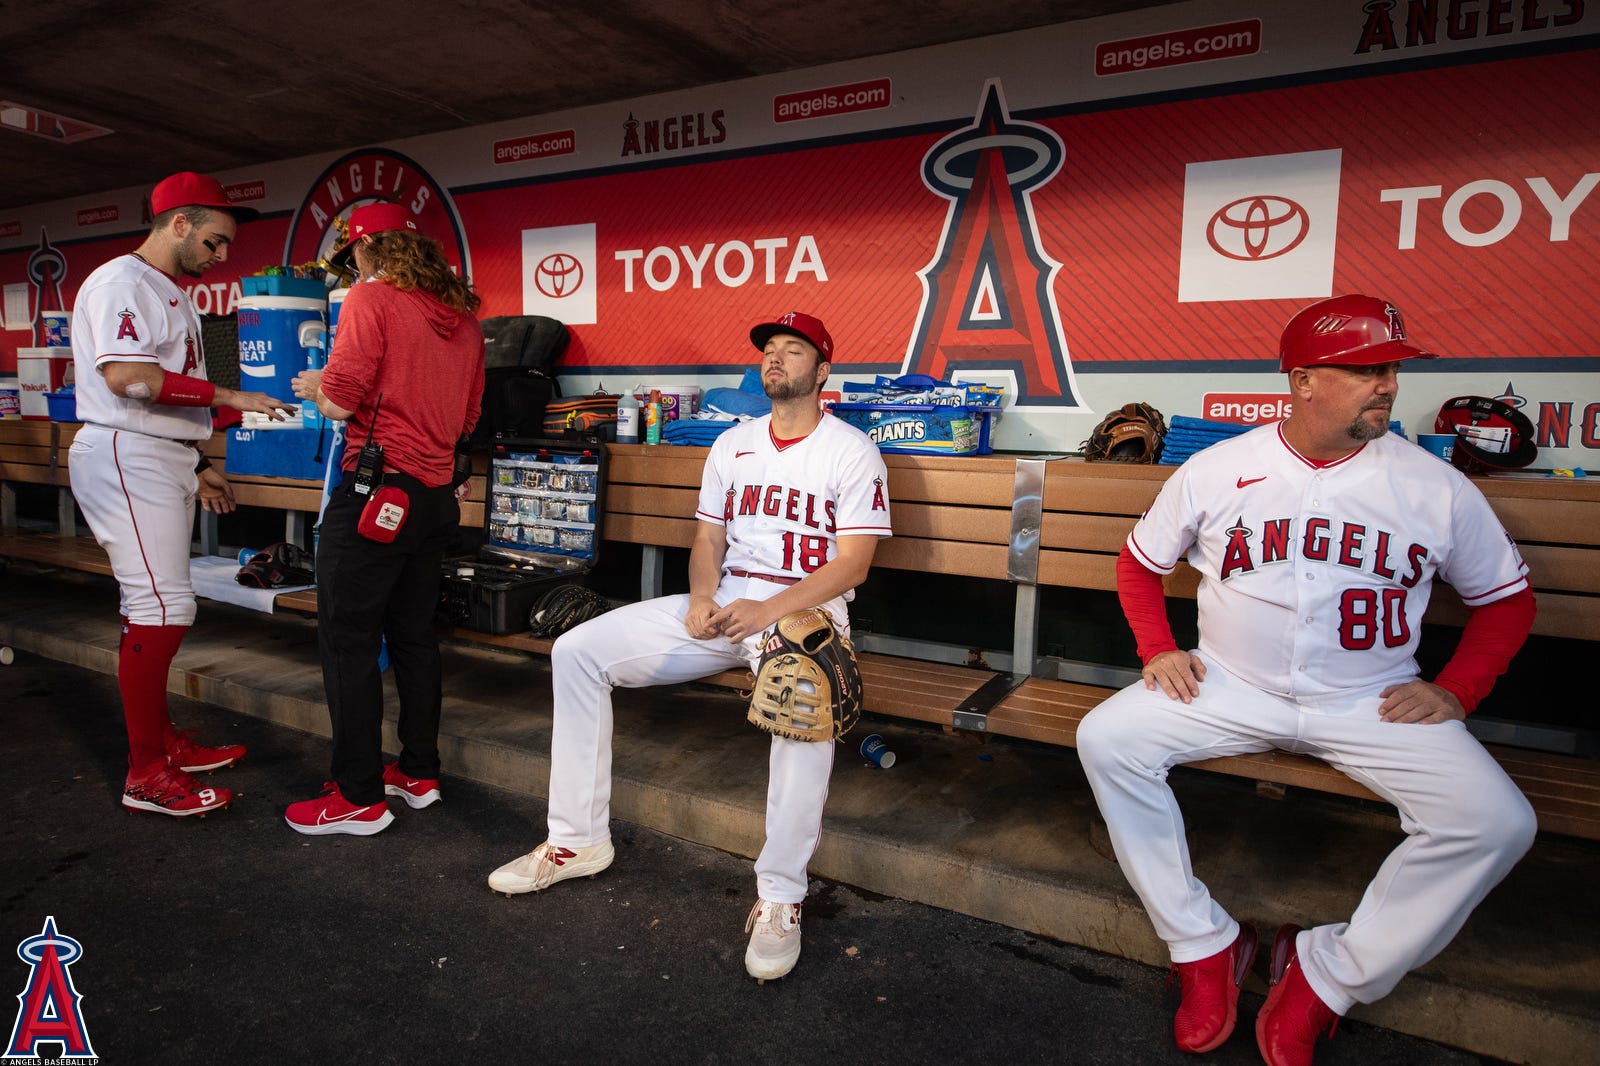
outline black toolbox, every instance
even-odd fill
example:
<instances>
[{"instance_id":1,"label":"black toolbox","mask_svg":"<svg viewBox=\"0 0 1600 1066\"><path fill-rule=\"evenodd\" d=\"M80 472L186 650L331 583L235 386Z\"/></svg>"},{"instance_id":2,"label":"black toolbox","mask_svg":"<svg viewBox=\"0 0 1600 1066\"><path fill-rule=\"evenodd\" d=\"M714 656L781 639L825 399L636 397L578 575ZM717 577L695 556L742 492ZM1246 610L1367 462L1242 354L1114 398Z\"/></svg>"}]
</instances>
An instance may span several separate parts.
<instances>
[{"instance_id":1,"label":"black toolbox","mask_svg":"<svg viewBox=\"0 0 1600 1066\"><path fill-rule=\"evenodd\" d=\"M486 481L484 545L474 556L445 560L437 617L444 624L500 635L528 630L530 608L555 585L579 581L593 568L600 549L606 461L604 444L596 441L498 437L492 442Z\"/></svg>"}]
</instances>

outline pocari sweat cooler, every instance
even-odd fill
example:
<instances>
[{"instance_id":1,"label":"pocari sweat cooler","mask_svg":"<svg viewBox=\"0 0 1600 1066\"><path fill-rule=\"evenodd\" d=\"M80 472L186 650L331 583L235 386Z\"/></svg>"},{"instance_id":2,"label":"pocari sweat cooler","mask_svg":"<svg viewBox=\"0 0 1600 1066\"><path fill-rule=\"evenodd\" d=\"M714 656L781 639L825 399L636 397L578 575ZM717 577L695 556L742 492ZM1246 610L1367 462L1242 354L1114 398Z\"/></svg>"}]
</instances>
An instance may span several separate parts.
<instances>
[{"instance_id":1,"label":"pocari sweat cooler","mask_svg":"<svg viewBox=\"0 0 1600 1066\"><path fill-rule=\"evenodd\" d=\"M302 343L302 324L312 321L322 326L326 321L327 301L320 293L320 283L311 282L319 291L318 296L243 295L237 303L241 389L257 391L290 403L296 403L292 386L293 378L308 367L308 350ZM300 425L296 419L288 425Z\"/></svg>"}]
</instances>

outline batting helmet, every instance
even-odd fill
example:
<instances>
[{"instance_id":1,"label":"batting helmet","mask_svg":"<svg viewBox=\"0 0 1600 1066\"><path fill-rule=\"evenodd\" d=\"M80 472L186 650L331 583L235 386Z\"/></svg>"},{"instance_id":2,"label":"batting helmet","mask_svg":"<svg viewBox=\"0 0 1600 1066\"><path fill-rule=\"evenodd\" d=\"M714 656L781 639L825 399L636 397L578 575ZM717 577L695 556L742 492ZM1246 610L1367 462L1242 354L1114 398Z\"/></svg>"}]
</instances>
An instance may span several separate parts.
<instances>
[{"instance_id":1,"label":"batting helmet","mask_svg":"<svg viewBox=\"0 0 1600 1066\"><path fill-rule=\"evenodd\" d=\"M1459 396L1444 402L1436 418L1435 433L1455 433L1456 439L1452 451L1452 464L1465 473L1486 473L1494 471L1519 469L1532 464L1538 450L1534 440L1535 430L1530 420L1518 410L1499 400L1480 396Z\"/></svg>"},{"instance_id":2,"label":"batting helmet","mask_svg":"<svg viewBox=\"0 0 1600 1066\"><path fill-rule=\"evenodd\" d=\"M1414 358L1434 358L1433 354L1404 342L1406 334L1399 310L1387 301L1371 296L1352 294L1319 301L1299 311L1284 328L1280 343L1280 371L1285 372L1302 367L1320 365L1368 366Z\"/></svg>"}]
</instances>

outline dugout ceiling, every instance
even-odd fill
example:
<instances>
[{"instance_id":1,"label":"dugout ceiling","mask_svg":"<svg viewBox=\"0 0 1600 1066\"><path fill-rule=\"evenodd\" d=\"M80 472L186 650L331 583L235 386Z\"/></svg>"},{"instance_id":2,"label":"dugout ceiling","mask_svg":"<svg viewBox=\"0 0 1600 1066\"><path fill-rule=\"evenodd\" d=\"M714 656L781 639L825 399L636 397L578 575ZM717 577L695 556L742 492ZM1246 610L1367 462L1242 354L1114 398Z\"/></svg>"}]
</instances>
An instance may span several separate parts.
<instances>
[{"instance_id":1,"label":"dugout ceiling","mask_svg":"<svg viewBox=\"0 0 1600 1066\"><path fill-rule=\"evenodd\" d=\"M0 128L0 210L153 182L178 168L214 172L465 127L1160 5L1148 0L825 0L806 4L773 0L592 0L501 0L224 3L187 0L47 0L43 3L0 0L0 97L111 129L108 135L64 143Z\"/></svg>"}]
</instances>

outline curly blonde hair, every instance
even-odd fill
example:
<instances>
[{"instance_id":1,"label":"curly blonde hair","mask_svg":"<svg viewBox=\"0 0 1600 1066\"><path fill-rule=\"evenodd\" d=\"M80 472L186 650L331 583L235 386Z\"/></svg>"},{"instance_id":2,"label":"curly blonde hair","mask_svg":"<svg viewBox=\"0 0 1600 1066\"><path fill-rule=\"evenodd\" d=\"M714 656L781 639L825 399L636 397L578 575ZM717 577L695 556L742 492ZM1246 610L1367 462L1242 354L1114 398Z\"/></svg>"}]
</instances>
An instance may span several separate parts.
<instances>
[{"instance_id":1,"label":"curly blonde hair","mask_svg":"<svg viewBox=\"0 0 1600 1066\"><path fill-rule=\"evenodd\" d=\"M370 235L368 251L376 271L382 271L377 279L404 291L419 289L432 295L445 305L464 313L475 313L482 301L470 283L456 274L444 255L442 247L437 240L404 230L391 230Z\"/></svg>"}]
</instances>

